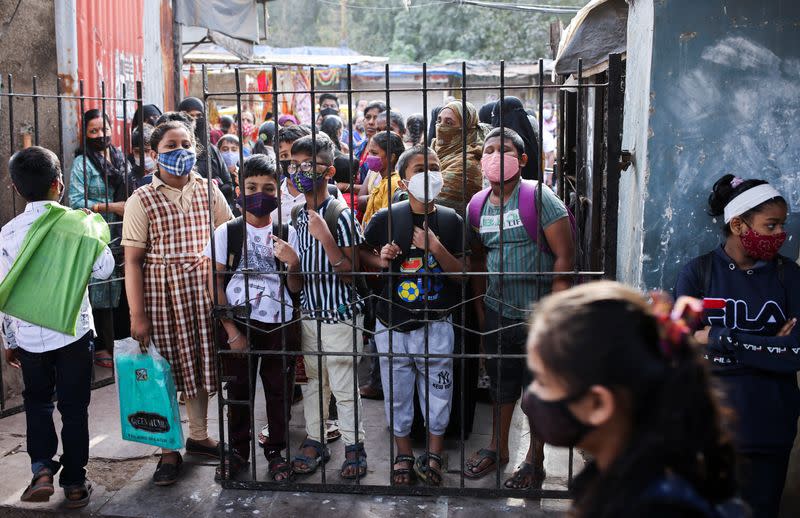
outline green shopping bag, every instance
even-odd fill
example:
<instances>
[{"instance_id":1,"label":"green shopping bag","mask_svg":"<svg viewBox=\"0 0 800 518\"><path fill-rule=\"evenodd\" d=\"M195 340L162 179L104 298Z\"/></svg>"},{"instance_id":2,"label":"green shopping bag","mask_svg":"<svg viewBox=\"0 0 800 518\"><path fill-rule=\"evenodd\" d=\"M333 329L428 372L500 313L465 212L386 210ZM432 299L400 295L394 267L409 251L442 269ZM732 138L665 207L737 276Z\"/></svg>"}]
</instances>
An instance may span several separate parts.
<instances>
[{"instance_id":1,"label":"green shopping bag","mask_svg":"<svg viewBox=\"0 0 800 518\"><path fill-rule=\"evenodd\" d=\"M118 388L122 436L124 440L148 444L167 449L176 450L183 447L184 441L175 386L169 363L158 353L154 345L150 344L146 354L142 353L138 342L132 338L115 342L114 355L116 382Z\"/></svg>"},{"instance_id":2,"label":"green shopping bag","mask_svg":"<svg viewBox=\"0 0 800 518\"><path fill-rule=\"evenodd\" d=\"M89 281L93 265L109 241L109 227L99 214L86 215L83 211L69 209L54 202L48 205L46 210L33 224L27 233L12 267L0 284L0 311L33 324L74 336L81 303Z\"/></svg>"}]
</instances>

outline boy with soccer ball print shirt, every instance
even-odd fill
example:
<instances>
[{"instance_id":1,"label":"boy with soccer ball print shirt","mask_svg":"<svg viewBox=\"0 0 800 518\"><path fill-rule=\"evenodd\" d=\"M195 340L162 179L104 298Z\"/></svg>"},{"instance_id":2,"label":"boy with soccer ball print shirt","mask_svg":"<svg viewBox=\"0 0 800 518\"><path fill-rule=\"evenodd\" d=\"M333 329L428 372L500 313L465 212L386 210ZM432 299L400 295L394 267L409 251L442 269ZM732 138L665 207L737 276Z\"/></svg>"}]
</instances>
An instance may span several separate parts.
<instances>
[{"instance_id":1,"label":"boy with soccer ball print shirt","mask_svg":"<svg viewBox=\"0 0 800 518\"><path fill-rule=\"evenodd\" d=\"M434 151L422 146L416 146L403 153L398 161L399 188L408 192L409 200L394 203L387 209L382 209L373 216L365 231L366 244L360 253L361 260L373 268L394 273L383 277L382 295L377 304L375 340L378 353L387 353L391 350L395 354L406 354L411 356L381 357L380 362L387 421L393 406L393 431L397 449L392 472L394 485L412 485L418 476L425 484L441 485L443 462L441 455L445 430L449 422L453 385L453 358L433 358L425 359L427 336L427 352L431 354L449 354L453 353L454 335L450 314L460 302L461 277L442 273L462 271L463 241L463 220L454 210L433 203L443 184L438 159ZM414 412L414 391L416 387L428 430L430 450L414 459L410 436ZM389 401L390 368L392 372L393 401ZM426 391L429 402L426 409Z\"/></svg>"}]
</instances>

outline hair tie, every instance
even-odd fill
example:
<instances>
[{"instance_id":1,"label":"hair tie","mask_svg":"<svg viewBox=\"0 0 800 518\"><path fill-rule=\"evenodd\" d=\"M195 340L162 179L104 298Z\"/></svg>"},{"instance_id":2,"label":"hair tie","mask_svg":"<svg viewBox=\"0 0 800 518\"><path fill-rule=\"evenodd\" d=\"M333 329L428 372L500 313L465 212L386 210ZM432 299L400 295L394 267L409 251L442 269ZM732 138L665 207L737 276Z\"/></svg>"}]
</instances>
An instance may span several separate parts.
<instances>
[{"instance_id":1,"label":"hair tie","mask_svg":"<svg viewBox=\"0 0 800 518\"><path fill-rule=\"evenodd\" d=\"M682 296L674 305L670 296L663 292L654 292L651 296L651 305L658 325L659 335L659 348L666 359L673 360L676 354L682 352L691 346L691 340L695 331L699 329L702 325L703 306L700 300Z\"/></svg>"},{"instance_id":2,"label":"hair tie","mask_svg":"<svg viewBox=\"0 0 800 518\"><path fill-rule=\"evenodd\" d=\"M731 181L730 183L731 187L735 189L745 181L744 179L738 177L734 177Z\"/></svg>"}]
</instances>

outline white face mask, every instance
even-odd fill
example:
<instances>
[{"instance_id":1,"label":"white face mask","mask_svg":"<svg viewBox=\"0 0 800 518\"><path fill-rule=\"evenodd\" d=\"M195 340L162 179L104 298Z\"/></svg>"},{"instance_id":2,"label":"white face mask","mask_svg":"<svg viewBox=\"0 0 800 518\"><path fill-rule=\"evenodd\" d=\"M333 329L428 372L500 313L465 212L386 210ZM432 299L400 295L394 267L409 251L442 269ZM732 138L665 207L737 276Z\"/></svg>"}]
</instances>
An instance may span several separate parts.
<instances>
[{"instance_id":1,"label":"white face mask","mask_svg":"<svg viewBox=\"0 0 800 518\"><path fill-rule=\"evenodd\" d=\"M440 171L428 171L427 175L423 172L417 173L407 183L408 191L416 200L424 202L429 202L435 200L440 193L443 187L443 178ZM428 200L425 199L425 182L426 176L428 185Z\"/></svg>"},{"instance_id":2,"label":"white face mask","mask_svg":"<svg viewBox=\"0 0 800 518\"><path fill-rule=\"evenodd\" d=\"M549 120L551 119L553 114L551 109L544 108L542 111L543 118L547 120Z\"/></svg>"},{"instance_id":3,"label":"white face mask","mask_svg":"<svg viewBox=\"0 0 800 518\"><path fill-rule=\"evenodd\" d=\"M145 172L150 172L155 170L157 166L156 162L149 155L145 155L144 168ZM134 156L134 161L137 166L141 166L140 157L137 155Z\"/></svg>"}]
</instances>

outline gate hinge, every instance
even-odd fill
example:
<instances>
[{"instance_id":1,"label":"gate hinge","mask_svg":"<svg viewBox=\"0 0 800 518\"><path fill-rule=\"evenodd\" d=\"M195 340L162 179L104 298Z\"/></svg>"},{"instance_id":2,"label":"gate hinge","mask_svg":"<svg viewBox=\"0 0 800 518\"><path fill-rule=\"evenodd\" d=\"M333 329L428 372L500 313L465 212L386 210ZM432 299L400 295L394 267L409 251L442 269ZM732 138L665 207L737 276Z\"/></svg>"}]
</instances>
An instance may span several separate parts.
<instances>
[{"instance_id":1,"label":"gate hinge","mask_svg":"<svg viewBox=\"0 0 800 518\"><path fill-rule=\"evenodd\" d=\"M632 163L632 153L628 150L622 150L620 153L619 163L621 171L626 171Z\"/></svg>"}]
</instances>

